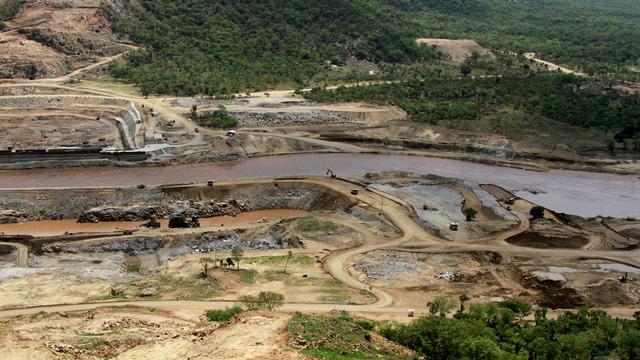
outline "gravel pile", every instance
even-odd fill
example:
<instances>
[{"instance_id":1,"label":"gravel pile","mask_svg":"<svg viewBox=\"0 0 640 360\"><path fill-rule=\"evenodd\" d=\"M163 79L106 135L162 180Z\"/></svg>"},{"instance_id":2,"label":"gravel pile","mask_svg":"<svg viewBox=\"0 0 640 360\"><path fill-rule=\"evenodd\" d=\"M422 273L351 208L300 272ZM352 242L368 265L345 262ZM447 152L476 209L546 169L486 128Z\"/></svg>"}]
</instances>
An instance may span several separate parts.
<instances>
[{"instance_id":1,"label":"gravel pile","mask_svg":"<svg viewBox=\"0 0 640 360\"><path fill-rule=\"evenodd\" d=\"M229 114L238 121L239 127L247 128L260 127L304 126L315 124L333 124L350 123L355 121L347 116L338 112L328 111L320 111L316 110L305 112L279 112L275 113L271 112L230 112Z\"/></svg>"},{"instance_id":2,"label":"gravel pile","mask_svg":"<svg viewBox=\"0 0 640 360\"><path fill-rule=\"evenodd\" d=\"M413 275L424 272L430 269L429 266L417 260L398 256L394 254L386 255L382 262L380 259L374 260L364 260L354 265L355 269L366 275L368 279L377 280L390 281L405 277L409 274Z\"/></svg>"},{"instance_id":3,"label":"gravel pile","mask_svg":"<svg viewBox=\"0 0 640 360\"><path fill-rule=\"evenodd\" d=\"M91 209L83 213L79 218L79 223L93 223L103 221L144 221L149 220L153 217L158 218L166 218L174 216L197 217L204 218L222 216L236 216L241 213L247 211L246 206L241 202L232 199L225 202L218 202L213 200L203 201L184 200L170 201L158 204L150 205L137 205L125 207L121 207L103 206Z\"/></svg>"},{"instance_id":4,"label":"gravel pile","mask_svg":"<svg viewBox=\"0 0 640 360\"><path fill-rule=\"evenodd\" d=\"M497 215L507 220L517 221L519 219L510 212L501 206L497 201L495 197L485 190L478 184L473 182L467 181L463 181L463 184L468 188L472 190L479 199L484 207L489 208Z\"/></svg>"}]
</instances>

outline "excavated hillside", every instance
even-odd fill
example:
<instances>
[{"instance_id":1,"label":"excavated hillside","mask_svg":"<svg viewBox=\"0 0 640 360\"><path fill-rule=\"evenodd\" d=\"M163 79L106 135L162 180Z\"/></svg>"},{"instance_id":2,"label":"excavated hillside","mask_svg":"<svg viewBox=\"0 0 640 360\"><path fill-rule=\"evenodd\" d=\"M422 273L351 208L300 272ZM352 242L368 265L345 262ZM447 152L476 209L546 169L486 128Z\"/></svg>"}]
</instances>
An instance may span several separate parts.
<instances>
[{"instance_id":1,"label":"excavated hillside","mask_svg":"<svg viewBox=\"0 0 640 360\"><path fill-rule=\"evenodd\" d=\"M0 54L0 78L52 78L68 74L77 69L124 52L129 47L115 37L101 7L100 0L29 0L24 3L15 17L4 22L5 28L0 34L0 44L3 50ZM5 0L1 6L9 2Z\"/></svg>"}]
</instances>

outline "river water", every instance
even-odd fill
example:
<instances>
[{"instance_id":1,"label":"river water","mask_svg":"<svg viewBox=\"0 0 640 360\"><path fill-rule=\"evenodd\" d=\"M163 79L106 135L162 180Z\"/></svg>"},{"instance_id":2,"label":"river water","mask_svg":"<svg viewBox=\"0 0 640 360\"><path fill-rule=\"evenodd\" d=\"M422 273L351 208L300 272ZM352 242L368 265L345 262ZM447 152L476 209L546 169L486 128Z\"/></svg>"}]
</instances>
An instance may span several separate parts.
<instances>
[{"instance_id":1,"label":"river water","mask_svg":"<svg viewBox=\"0 0 640 360\"><path fill-rule=\"evenodd\" d=\"M203 182L209 180L228 180L285 176L324 175L329 168L342 177L362 175L368 172L387 171L410 171L422 174L430 174L463 179L475 182L496 184L514 192L521 197L556 211L585 216L640 217L640 180L634 176L561 170L539 172L447 159L394 155L352 154L300 154L294 155L262 157L222 163L177 165L165 167L117 168L83 168L16 170L0 171L0 189L119 187L141 185L163 185L180 183Z\"/></svg>"}]
</instances>

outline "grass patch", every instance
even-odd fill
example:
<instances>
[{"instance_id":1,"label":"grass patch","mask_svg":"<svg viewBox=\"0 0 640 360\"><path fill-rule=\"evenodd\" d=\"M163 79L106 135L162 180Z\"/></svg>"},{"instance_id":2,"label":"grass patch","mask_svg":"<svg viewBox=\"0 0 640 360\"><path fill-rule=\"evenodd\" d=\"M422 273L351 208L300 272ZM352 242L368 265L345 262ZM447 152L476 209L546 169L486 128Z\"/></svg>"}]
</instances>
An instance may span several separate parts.
<instances>
[{"instance_id":1,"label":"grass patch","mask_svg":"<svg viewBox=\"0 0 640 360\"><path fill-rule=\"evenodd\" d=\"M341 283L337 280L335 278L331 277L332 278L326 278L328 279L324 280L323 286L327 287L342 288L342 283Z\"/></svg>"},{"instance_id":2,"label":"grass patch","mask_svg":"<svg viewBox=\"0 0 640 360\"><path fill-rule=\"evenodd\" d=\"M348 292L344 288L331 288L325 289L327 288L320 289L320 293L324 294L319 297L319 301L334 303L344 303L348 302L349 298Z\"/></svg>"},{"instance_id":3,"label":"grass patch","mask_svg":"<svg viewBox=\"0 0 640 360\"><path fill-rule=\"evenodd\" d=\"M330 294L328 295L324 295L319 297L319 301L330 303L345 303L348 301L349 297L345 295L337 294Z\"/></svg>"},{"instance_id":4,"label":"grass patch","mask_svg":"<svg viewBox=\"0 0 640 360\"><path fill-rule=\"evenodd\" d=\"M299 231L306 232L319 232L327 234L331 233L337 229L337 225L330 221L322 221L317 219L313 217L305 217L296 220L296 227Z\"/></svg>"},{"instance_id":5,"label":"grass patch","mask_svg":"<svg viewBox=\"0 0 640 360\"><path fill-rule=\"evenodd\" d=\"M345 313L337 315L308 315L296 313L289 324L289 331L293 339L304 339L306 348L301 353L323 359L374 359L409 359L409 356L404 356L394 349L372 341L371 331L373 327L370 323L364 324Z\"/></svg>"},{"instance_id":6,"label":"grass patch","mask_svg":"<svg viewBox=\"0 0 640 360\"><path fill-rule=\"evenodd\" d=\"M126 266L126 272L129 273L139 273L140 271L139 265L137 264L130 264Z\"/></svg>"},{"instance_id":7,"label":"grass patch","mask_svg":"<svg viewBox=\"0 0 640 360\"><path fill-rule=\"evenodd\" d=\"M241 307L237 306L234 306L230 308L226 308L223 310L209 310L206 312L206 316L209 321L216 322L224 323L228 322L240 314L245 311Z\"/></svg>"},{"instance_id":8,"label":"grass patch","mask_svg":"<svg viewBox=\"0 0 640 360\"><path fill-rule=\"evenodd\" d=\"M111 294L105 294L107 295L93 296L89 297L88 300L91 301L106 301L111 300L118 299L120 298Z\"/></svg>"},{"instance_id":9,"label":"grass patch","mask_svg":"<svg viewBox=\"0 0 640 360\"><path fill-rule=\"evenodd\" d=\"M95 351L105 348L110 345L110 342L104 339L96 338L90 338L86 340L88 341L81 342L77 347L84 350Z\"/></svg>"},{"instance_id":10,"label":"grass patch","mask_svg":"<svg viewBox=\"0 0 640 360\"><path fill-rule=\"evenodd\" d=\"M91 87L107 91L136 96L142 95L140 88L134 85L126 84L115 80L109 77L103 77L105 78L94 80L83 80L82 85Z\"/></svg>"},{"instance_id":11,"label":"grass patch","mask_svg":"<svg viewBox=\"0 0 640 360\"><path fill-rule=\"evenodd\" d=\"M269 256L267 257L260 257L244 259L243 262L247 264L255 264L266 265L270 264L277 265L285 265L288 256ZM292 257L289 261L290 265L294 264L299 265L309 266L315 264L315 259L309 256L303 255L297 255Z\"/></svg>"},{"instance_id":12,"label":"grass patch","mask_svg":"<svg viewBox=\"0 0 640 360\"><path fill-rule=\"evenodd\" d=\"M74 334L78 336L87 337L99 337L104 336L107 334L100 333L96 333L82 332L74 331Z\"/></svg>"},{"instance_id":13,"label":"grass patch","mask_svg":"<svg viewBox=\"0 0 640 360\"><path fill-rule=\"evenodd\" d=\"M286 274L285 274L280 270L268 270L261 274L260 279L261 277L261 280L270 282L277 281L285 281L290 277Z\"/></svg>"},{"instance_id":14,"label":"grass patch","mask_svg":"<svg viewBox=\"0 0 640 360\"><path fill-rule=\"evenodd\" d=\"M182 277L166 275L162 275L151 277L147 277L130 282L116 285L123 293L133 297L142 297L148 300L152 300L164 298L177 298L185 300L207 300L212 298L222 290L222 286L217 279L210 277L204 278L198 275L188 277ZM93 297L90 300L100 301L121 298L108 294L103 296ZM148 296L137 295L147 288L153 288L157 291L156 295Z\"/></svg>"},{"instance_id":15,"label":"grass patch","mask_svg":"<svg viewBox=\"0 0 640 360\"><path fill-rule=\"evenodd\" d=\"M257 272L253 270L240 270L239 279L242 282L247 284L251 284L255 283L257 274Z\"/></svg>"}]
</instances>

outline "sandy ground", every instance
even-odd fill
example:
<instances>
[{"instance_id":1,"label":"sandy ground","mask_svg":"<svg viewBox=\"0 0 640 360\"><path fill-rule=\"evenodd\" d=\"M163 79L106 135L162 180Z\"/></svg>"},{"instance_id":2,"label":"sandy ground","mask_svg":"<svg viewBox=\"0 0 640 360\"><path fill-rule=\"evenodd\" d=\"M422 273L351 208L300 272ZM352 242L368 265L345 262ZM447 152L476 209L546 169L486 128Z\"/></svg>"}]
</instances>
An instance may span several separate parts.
<instances>
[{"instance_id":1,"label":"sandy ground","mask_svg":"<svg viewBox=\"0 0 640 360\"><path fill-rule=\"evenodd\" d=\"M94 117L78 115L59 115L15 117L2 115L0 119L3 125L4 136L0 140L0 149L11 147L18 149L23 149L55 147L77 147L87 145L98 147L115 146L121 147L118 133L114 122L103 118L98 120Z\"/></svg>"},{"instance_id":2,"label":"sandy ground","mask_svg":"<svg viewBox=\"0 0 640 360\"><path fill-rule=\"evenodd\" d=\"M476 41L468 39L462 39L458 40L448 39L421 38L417 39L417 43L429 46L434 46L440 51L450 58L453 62L462 62L471 56L473 52L477 52L481 56L489 56L492 54L486 49L481 47Z\"/></svg>"},{"instance_id":3,"label":"sandy ground","mask_svg":"<svg viewBox=\"0 0 640 360\"><path fill-rule=\"evenodd\" d=\"M220 359L224 358L243 359L301 359L297 352L287 349L286 328L290 315L267 313L248 313L226 325L220 326L210 323L202 322L200 318L187 314L131 308L109 308L66 315L44 315L19 318L1 324L0 335L3 344L0 359L16 359L36 356L38 359L99 358L134 359Z\"/></svg>"}]
</instances>

